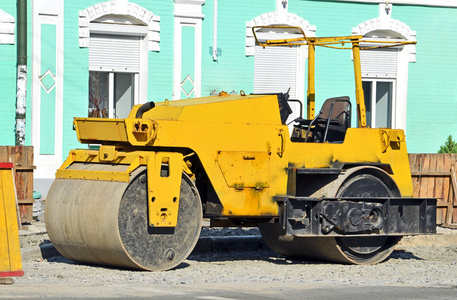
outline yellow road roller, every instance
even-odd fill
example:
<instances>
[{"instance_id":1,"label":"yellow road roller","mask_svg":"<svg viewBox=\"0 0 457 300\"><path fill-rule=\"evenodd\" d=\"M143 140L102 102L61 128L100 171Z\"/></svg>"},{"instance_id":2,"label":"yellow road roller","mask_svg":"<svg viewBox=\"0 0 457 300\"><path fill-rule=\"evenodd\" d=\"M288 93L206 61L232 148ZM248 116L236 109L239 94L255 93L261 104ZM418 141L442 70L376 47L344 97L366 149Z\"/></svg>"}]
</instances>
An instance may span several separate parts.
<instances>
[{"instance_id":1,"label":"yellow road roller","mask_svg":"<svg viewBox=\"0 0 457 300\"><path fill-rule=\"evenodd\" d=\"M126 119L74 118L74 126L80 143L100 145L97 150L87 149L72 150L63 164L56 172L56 178L47 196L45 215L46 226L52 243L63 256L76 261L144 270L167 270L179 265L192 251L199 237L203 218L208 218L212 227L258 226L267 245L277 253L287 256L350 264L375 264L387 258L403 235L435 234L436 226L436 198L414 198L404 131L384 128L374 129L366 127L359 54L361 37L308 38L270 42L270 46L301 42L309 45L308 101L306 117L298 117L291 133L285 122L292 111L289 105L288 93L221 95L209 97L135 105ZM351 102L348 96L326 99L321 110L314 115L314 51L316 46L337 42L351 45L354 55L358 124L356 128L351 127Z\"/></svg>"}]
</instances>

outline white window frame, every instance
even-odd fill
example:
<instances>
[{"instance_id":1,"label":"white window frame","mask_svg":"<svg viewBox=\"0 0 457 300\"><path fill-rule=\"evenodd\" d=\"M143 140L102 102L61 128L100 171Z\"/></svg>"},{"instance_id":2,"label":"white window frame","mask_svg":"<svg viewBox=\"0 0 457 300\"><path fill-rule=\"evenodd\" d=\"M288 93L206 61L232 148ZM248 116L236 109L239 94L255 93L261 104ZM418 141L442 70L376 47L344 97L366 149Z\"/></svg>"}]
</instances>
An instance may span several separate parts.
<instances>
[{"instance_id":1,"label":"white window frame","mask_svg":"<svg viewBox=\"0 0 457 300\"><path fill-rule=\"evenodd\" d=\"M117 117L114 112L115 105L114 104L114 96L115 92L114 75L116 74L120 74L120 72L100 72L103 73L108 73L108 88L109 86L108 95L108 118L115 118ZM133 76L133 105L139 104L138 94L138 82L139 74L137 73L126 73L128 74L132 74ZM99 72L97 71L90 71L93 72Z\"/></svg>"},{"instance_id":2,"label":"white window frame","mask_svg":"<svg viewBox=\"0 0 457 300\"><path fill-rule=\"evenodd\" d=\"M140 67L139 72L131 72L127 71L127 73L135 73L134 84L134 105L147 102L140 99L147 99L147 90L148 68L148 60L147 41L144 34L147 32L147 26L124 25L106 24L94 23L96 24L90 24L90 33L111 35L114 36L118 35L123 36L123 35L138 36L140 40L140 58L139 65ZM114 89L114 74L115 72L102 71L109 73L110 83L109 81L111 100L110 98L109 117L113 118L113 96L114 92L112 93L111 89ZM99 71L101 70L89 69L89 71Z\"/></svg>"},{"instance_id":3,"label":"white window frame","mask_svg":"<svg viewBox=\"0 0 457 300\"><path fill-rule=\"evenodd\" d=\"M156 15L135 3L132 3L127 0L110 0L112 1L100 2L83 10L79 11L79 47L84 48L89 47L90 32L94 32L107 33L123 35L136 35L143 36L140 42L140 70L138 80L136 80L138 94L136 98L138 105L147 102L148 80L148 51L160 52L160 16ZM103 24L92 22L111 16L117 20L121 19L130 20L125 24L121 25L115 24ZM133 19L135 24L131 23Z\"/></svg>"},{"instance_id":4,"label":"white window frame","mask_svg":"<svg viewBox=\"0 0 457 300\"><path fill-rule=\"evenodd\" d=\"M367 77L362 79L363 82L372 82L371 99L371 124L366 124L372 128L376 128L376 107L377 85L378 82L385 82L392 83L391 116L391 128L396 128L396 109L397 105L396 100L396 78L373 78ZM367 99L364 100L367 101Z\"/></svg>"}]
</instances>

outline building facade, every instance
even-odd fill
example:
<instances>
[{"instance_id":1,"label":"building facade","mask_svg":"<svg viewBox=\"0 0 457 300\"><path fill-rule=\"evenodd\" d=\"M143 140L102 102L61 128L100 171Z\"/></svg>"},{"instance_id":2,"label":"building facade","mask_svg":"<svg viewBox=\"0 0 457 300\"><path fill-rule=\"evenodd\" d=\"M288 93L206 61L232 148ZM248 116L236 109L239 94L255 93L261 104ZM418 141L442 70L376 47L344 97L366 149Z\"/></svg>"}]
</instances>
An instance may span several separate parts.
<instances>
[{"instance_id":1,"label":"building facade","mask_svg":"<svg viewBox=\"0 0 457 300\"><path fill-rule=\"evenodd\" d=\"M409 152L436 152L449 134L457 135L457 61L454 57L457 43L452 34L457 30L457 0L400 0L387 2L370 0L263 0L253 1L231 0L115 0L108 1L70 0L29 0L27 4L28 60L26 144L35 146L35 189L45 194L55 172L71 149L85 147L78 142L72 127L73 117L126 117L132 105L147 102L199 97L222 91L240 93L285 92L290 89L291 98L306 101L306 81L307 46L261 48L255 44L252 28L258 25L288 25L300 27L307 36L338 36L361 35L370 39L385 40L417 41L417 45L362 51L362 72L369 127L405 128ZM0 145L14 145L16 86L16 1L6 0L0 3L0 117ZM316 109L328 98L346 95L355 100L351 51L318 48L316 52ZM260 40L295 36L295 30L262 30L256 32ZM299 114L298 105L294 107L294 117Z\"/></svg>"}]
</instances>

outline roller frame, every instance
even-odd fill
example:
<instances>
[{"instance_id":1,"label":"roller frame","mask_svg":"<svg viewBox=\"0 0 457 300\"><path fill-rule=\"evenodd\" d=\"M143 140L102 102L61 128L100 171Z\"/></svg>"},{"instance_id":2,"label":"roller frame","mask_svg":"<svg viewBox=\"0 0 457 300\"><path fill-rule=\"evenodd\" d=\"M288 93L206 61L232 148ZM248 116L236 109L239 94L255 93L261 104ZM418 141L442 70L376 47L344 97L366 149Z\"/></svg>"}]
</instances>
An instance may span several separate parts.
<instances>
[{"instance_id":1,"label":"roller frame","mask_svg":"<svg viewBox=\"0 0 457 300\"><path fill-rule=\"evenodd\" d=\"M130 183L130 174L140 166L147 166L148 178L148 219L150 227L175 227L177 223L180 191L180 178L183 171L190 172L187 167L183 162L183 154L175 152L149 152L144 151L126 152L117 151L114 146L102 145L99 151L87 150L72 150L69 156L62 166L56 171L56 179L75 179L123 182ZM118 164L129 165L125 171L98 171L76 170L67 169L73 162L112 164ZM168 176L161 176L161 172L162 168L167 169Z\"/></svg>"},{"instance_id":2,"label":"roller frame","mask_svg":"<svg viewBox=\"0 0 457 300\"><path fill-rule=\"evenodd\" d=\"M286 196L276 196L275 200L279 207L279 220L288 235L305 237L318 236L369 236L373 235L398 236L424 234L430 234L435 232L436 220L436 198L403 198L399 197L381 198L321 198ZM371 214L375 214L379 217L371 222L368 218Z\"/></svg>"}]
</instances>

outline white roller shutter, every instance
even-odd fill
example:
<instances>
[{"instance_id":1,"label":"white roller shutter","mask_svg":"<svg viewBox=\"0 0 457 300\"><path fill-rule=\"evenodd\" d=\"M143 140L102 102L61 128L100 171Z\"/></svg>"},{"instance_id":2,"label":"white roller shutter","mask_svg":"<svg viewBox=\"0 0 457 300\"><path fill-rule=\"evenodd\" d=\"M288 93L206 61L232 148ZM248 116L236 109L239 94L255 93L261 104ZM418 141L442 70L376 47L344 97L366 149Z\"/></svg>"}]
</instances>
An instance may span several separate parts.
<instances>
[{"instance_id":1,"label":"white roller shutter","mask_svg":"<svg viewBox=\"0 0 457 300\"><path fill-rule=\"evenodd\" d=\"M257 45L255 48L254 83L254 93L277 93L281 92L285 93L290 87L290 98L294 99L296 98L297 64L297 47L267 47L264 49Z\"/></svg>"},{"instance_id":2,"label":"white roller shutter","mask_svg":"<svg viewBox=\"0 0 457 300\"><path fill-rule=\"evenodd\" d=\"M91 34L89 48L89 70L92 71L119 72L138 73L140 69L140 36L129 36L100 34Z\"/></svg>"},{"instance_id":3,"label":"white roller shutter","mask_svg":"<svg viewBox=\"0 0 457 300\"><path fill-rule=\"evenodd\" d=\"M375 49L373 50L364 50L360 51L361 61L361 69L363 77L377 77L392 78L396 78L397 74L397 59L398 49Z\"/></svg>"},{"instance_id":4,"label":"white roller shutter","mask_svg":"<svg viewBox=\"0 0 457 300\"><path fill-rule=\"evenodd\" d=\"M297 74L298 54L299 48L295 46L293 47L284 46L272 47L267 47L264 49L260 46L255 46L255 53L254 80L254 93L286 93L290 89L289 95L291 99L297 99ZM293 112L286 121L286 125L291 122L296 118L300 116L300 106L296 103L290 102L289 104ZM292 123L289 127L289 132L292 133L293 126ZM303 99L299 99L302 103L303 106Z\"/></svg>"}]
</instances>

